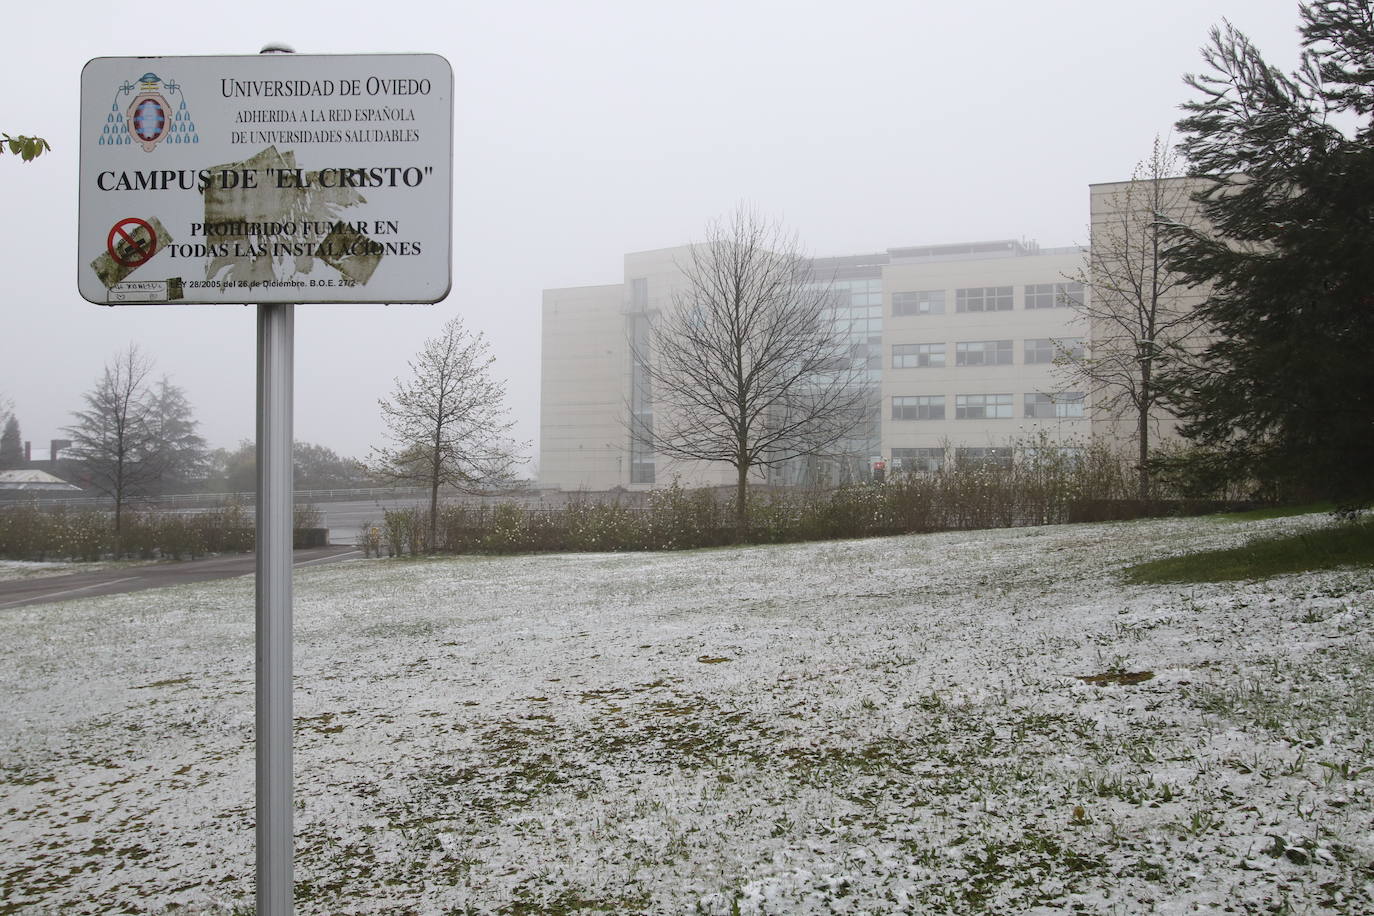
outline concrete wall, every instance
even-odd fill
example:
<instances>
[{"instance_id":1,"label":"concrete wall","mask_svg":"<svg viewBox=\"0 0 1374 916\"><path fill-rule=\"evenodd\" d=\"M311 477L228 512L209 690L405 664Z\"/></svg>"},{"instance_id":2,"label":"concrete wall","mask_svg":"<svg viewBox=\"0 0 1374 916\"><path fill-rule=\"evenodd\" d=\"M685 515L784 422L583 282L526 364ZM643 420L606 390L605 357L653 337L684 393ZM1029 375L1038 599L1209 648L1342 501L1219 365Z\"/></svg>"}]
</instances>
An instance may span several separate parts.
<instances>
[{"instance_id":1,"label":"concrete wall","mask_svg":"<svg viewBox=\"0 0 1374 916\"><path fill-rule=\"evenodd\" d=\"M625 293L622 284L544 290L541 333L540 486L571 490L601 490L617 486L628 467L628 428L624 420L626 397L624 380L628 371L628 354L623 307Z\"/></svg>"}]
</instances>

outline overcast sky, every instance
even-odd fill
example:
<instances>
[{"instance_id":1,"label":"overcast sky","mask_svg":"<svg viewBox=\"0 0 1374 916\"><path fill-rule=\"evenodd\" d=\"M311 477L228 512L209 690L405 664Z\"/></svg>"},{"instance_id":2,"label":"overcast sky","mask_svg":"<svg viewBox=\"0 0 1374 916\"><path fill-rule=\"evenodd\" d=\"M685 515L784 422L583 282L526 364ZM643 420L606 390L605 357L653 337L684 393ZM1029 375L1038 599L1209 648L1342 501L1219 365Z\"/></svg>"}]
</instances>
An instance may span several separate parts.
<instances>
[{"instance_id":1,"label":"overcast sky","mask_svg":"<svg viewBox=\"0 0 1374 916\"><path fill-rule=\"evenodd\" d=\"M97 307L77 294L78 97L81 68L91 57L254 54L267 42L284 41L302 53L430 52L446 56L455 71L453 290L435 306L300 306L296 332L296 437L360 457L382 440L377 404L423 341L456 313L490 340L521 438L537 441L541 289L621 282L623 253L682 244L700 237L704 223L745 201L796 230L813 255L849 254L905 245L1018 237L1052 246L1086 242L1088 184L1125 178L1156 135L1169 133L1210 27L1228 17L1286 70L1298 57L1295 0L1214 0L983 2L731 2L425 3L396 0L373 6L295 1L207 6L44 2L12 4L7 10L0 131L44 135L54 151L32 163L0 159L3 312L0 321L0 395L13 400L24 438L46 449L113 353L134 341L187 393L211 446L230 446L254 432L254 309L235 306Z\"/></svg>"}]
</instances>

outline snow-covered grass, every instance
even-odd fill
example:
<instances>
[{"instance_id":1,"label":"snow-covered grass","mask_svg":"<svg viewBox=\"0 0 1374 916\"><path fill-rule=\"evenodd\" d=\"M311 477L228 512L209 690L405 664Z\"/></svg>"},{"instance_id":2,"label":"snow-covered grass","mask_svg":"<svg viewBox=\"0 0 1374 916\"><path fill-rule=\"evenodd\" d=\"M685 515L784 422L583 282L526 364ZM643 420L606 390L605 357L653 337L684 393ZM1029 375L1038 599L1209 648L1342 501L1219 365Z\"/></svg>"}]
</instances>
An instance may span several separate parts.
<instances>
[{"instance_id":1,"label":"snow-covered grass","mask_svg":"<svg viewBox=\"0 0 1374 916\"><path fill-rule=\"evenodd\" d=\"M22 561L0 560L0 581L48 577L105 570L134 568L164 561L154 560L117 560L87 561Z\"/></svg>"},{"instance_id":2,"label":"snow-covered grass","mask_svg":"<svg viewBox=\"0 0 1374 916\"><path fill-rule=\"evenodd\" d=\"M59 575L91 569L92 565L73 562L36 562L0 560L0 580L10 580L46 576Z\"/></svg>"},{"instance_id":3,"label":"snow-covered grass","mask_svg":"<svg viewBox=\"0 0 1374 916\"><path fill-rule=\"evenodd\" d=\"M1366 913L1374 911L1374 632L1374 570L1347 569L1218 586L1123 586L1120 568L1140 560L1328 523L1322 515L1239 523L1181 520L975 532L680 553L362 561L296 573L297 912L304 913L1178 913L1194 911ZM253 885L253 601L249 579L13 610L0 615L0 678L7 707L0 723L0 913L251 912Z\"/></svg>"}]
</instances>

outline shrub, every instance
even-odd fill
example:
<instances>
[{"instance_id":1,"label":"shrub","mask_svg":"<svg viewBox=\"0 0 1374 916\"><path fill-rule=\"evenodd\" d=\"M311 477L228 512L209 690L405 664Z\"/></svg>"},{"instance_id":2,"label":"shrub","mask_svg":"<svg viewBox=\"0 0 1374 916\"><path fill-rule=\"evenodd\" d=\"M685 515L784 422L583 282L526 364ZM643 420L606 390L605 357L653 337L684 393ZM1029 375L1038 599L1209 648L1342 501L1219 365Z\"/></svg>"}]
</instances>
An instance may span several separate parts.
<instances>
[{"instance_id":1,"label":"shrub","mask_svg":"<svg viewBox=\"0 0 1374 916\"><path fill-rule=\"evenodd\" d=\"M398 509L386 510L384 514L383 531L389 556L418 555L427 551L427 513L416 506Z\"/></svg>"},{"instance_id":2,"label":"shrub","mask_svg":"<svg viewBox=\"0 0 1374 916\"><path fill-rule=\"evenodd\" d=\"M41 508L31 504L0 508L0 557L24 560L65 560L92 561L107 558L192 558L211 553L252 551L255 539L253 519L239 504L230 503L211 510L193 513L144 510L125 512L116 554L112 513L94 509L78 510L63 506Z\"/></svg>"}]
</instances>

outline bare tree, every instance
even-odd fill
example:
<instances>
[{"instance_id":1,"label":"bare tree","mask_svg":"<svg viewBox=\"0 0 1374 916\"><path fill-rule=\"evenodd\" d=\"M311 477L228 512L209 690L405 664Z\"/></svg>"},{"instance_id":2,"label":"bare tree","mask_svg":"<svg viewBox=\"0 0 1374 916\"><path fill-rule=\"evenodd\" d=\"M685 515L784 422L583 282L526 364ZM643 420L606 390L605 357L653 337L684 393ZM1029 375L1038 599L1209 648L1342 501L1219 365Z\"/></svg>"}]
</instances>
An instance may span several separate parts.
<instances>
[{"instance_id":1,"label":"bare tree","mask_svg":"<svg viewBox=\"0 0 1374 916\"><path fill-rule=\"evenodd\" d=\"M808 456L829 455L863 421L871 392L849 351L847 339L835 328L833 301L828 284L814 278L794 236L742 207L726 221L713 223L682 266L685 285L666 312L656 317L646 345L636 340L633 356L645 377L653 407L653 423L634 422L631 433L640 443L669 458L728 463L736 469L736 535L742 537L748 528L747 480L751 471Z\"/></svg>"},{"instance_id":2,"label":"bare tree","mask_svg":"<svg viewBox=\"0 0 1374 916\"><path fill-rule=\"evenodd\" d=\"M1088 321L1090 338L1083 348L1064 347L1057 362L1070 384L1085 385L1092 391L1093 409L1115 419L1129 418L1135 425L1139 498L1147 499L1151 496L1150 456L1152 424L1172 415L1159 374L1170 361L1185 358L1190 340L1195 340L1204 324L1184 294L1188 288L1181 278L1166 269L1164 255L1169 228L1193 210L1189 202L1190 188L1179 175L1173 152L1157 136L1150 157L1136 165L1130 181L1108 196L1103 219L1094 222L1087 266L1068 278L1078 282L1087 294L1080 297L1066 294L1065 301Z\"/></svg>"},{"instance_id":3,"label":"bare tree","mask_svg":"<svg viewBox=\"0 0 1374 916\"><path fill-rule=\"evenodd\" d=\"M371 466L384 479L427 486L430 491L430 519L429 542L431 550L437 542L438 491L444 485L467 493L508 481L522 460L519 446L507 437L513 425L505 401L505 383L490 376L494 359L482 334L471 335L457 316L444 325L438 336L428 340L409 366L413 375L407 382L396 378L394 395L378 402L393 446L373 450Z\"/></svg>"},{"instance_id":4,"label":"bare tree","mask_svg":"<svg viewBox=\"0 0 1374 916\"><path fill-rule=\"evenodd\" d=\"M133 343L108 364L92 389L83 395L87 408L73 412L76 422L65 430L71 437L70 455L78 461L91 486L114 498L116 553L124 506L129 497L139 494L162 474L155 423L151 422L148 380L154 364Z\"/></svg>"}]
</instances>

